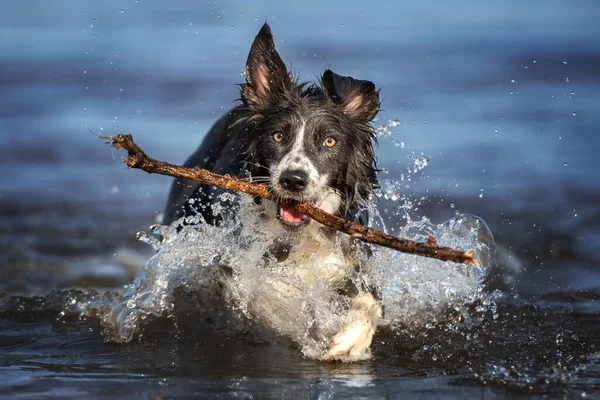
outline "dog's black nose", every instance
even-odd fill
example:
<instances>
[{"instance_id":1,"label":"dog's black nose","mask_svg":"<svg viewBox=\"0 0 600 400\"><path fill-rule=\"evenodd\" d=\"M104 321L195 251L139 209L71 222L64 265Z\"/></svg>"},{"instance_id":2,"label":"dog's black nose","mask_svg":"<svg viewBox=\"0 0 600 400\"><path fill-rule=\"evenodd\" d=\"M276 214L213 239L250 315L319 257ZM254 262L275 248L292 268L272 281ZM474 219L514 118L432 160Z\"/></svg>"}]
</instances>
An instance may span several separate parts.
<instances>
[{"instance_id":1,"label":"dog's black nose","mask_svg":"<svg viewBox=\"0 0 600 400\"><path fill-rule=\"evenodd\" d=\"M306 173L302 171L298 170L289 170L283 172L280 177L279 181L281 186L285 189L294 192L299 192L303 191L306 187L308 183L308 177Z\"/></svg>"}]
</instances>

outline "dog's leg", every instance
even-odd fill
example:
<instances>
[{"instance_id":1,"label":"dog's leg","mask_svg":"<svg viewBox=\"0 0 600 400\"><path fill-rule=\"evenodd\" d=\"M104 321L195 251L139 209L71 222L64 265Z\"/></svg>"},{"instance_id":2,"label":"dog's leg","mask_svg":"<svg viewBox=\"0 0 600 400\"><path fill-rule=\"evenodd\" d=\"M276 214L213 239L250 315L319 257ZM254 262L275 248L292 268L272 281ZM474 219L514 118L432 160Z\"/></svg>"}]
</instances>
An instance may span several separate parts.
<instances>
[{"instance_id":1,"label":"dog's leg","mask_svg":"<svg viewBox=\"0 0 600 400\"><path fill-rule=\"evenodd\" d=\"M349 362L362 360L370 358L370 346L379 320L382 316L382 305L369 293L361 292L353 300L351 308L348 316L348 322L344 328L333 338L328 350L322 358L324 360L339 360Z\"/></svg>"}]
</instances>

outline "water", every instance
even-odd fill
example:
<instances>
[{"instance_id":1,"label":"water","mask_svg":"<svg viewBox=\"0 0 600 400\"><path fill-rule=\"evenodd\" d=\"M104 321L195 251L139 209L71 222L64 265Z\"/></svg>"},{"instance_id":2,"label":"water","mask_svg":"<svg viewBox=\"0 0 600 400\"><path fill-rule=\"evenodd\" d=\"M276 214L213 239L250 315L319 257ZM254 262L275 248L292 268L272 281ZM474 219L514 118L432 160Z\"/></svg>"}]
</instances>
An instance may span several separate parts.
<instances>
[{"instance_id":1,"label":"water","mask_svg":"<svg viewBox=\"0 0 600 400\"><path fill-rule=\"evenodd\" d=\"M567 2L480 4L457 2L442 5L417 2L366 7L362 4L266 4L120 2L44 2L12 7L1 15L0 167L0 396L17 398L122 396L129 397L221 396L232 397L388 397L597 396L600 386L599 258L600 227L597 144L599 77L597 7L593 1L573 7ZM370 262L374 272L367 277L381 286L386 315L374 340L372 360L353 364L325 363L309 358L324 342L303 341L303 330L284 326L277 312L254 327L251 317L252 294L275 295L255 267L263 242L258 239L224 248L216 243L233 237L225 231L190 231L194 246L185 246L185 236L171 235L147 266L144 280L141 266L155 254L150 245L138 242L135 235L157 221L168 191L169 179L127 170L97 135L131 133L150 156L181 163L214 120L232 105L250 43L264 20L271 24L282 58L307 81L329 66L336 72L374 81L381 90L384 110L376 123L398 120L378 140L382 188L375 201L387 230L394 234L419 238L434 231L439 240L468 247L490 241L484 237L456 234L446 222L469 214L483 217L495 239L496 261L471 273L458 266L381 251ZM245 279L225 282L223 297L199 288L212 287L216 264L225 258ZM333 330L341 315L326 302L312 305ZM254 250L241 252L241 244Z\"/></svg>"}]
</instances>

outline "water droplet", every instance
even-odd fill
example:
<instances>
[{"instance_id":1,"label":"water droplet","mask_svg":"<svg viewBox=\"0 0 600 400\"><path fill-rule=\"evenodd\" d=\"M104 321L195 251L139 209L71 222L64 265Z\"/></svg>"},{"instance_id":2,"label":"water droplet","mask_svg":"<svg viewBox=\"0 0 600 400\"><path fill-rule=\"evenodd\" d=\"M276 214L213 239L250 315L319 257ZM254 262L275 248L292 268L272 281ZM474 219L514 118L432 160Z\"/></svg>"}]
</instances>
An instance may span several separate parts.
<instances>
[{"instance_id":1,"label":"water droplet","mask_svg":"<svg viewBox=\"0 0 600 400\"><path fill-rule=\"evenodd\" d=\"M563 60L562 63L563 65L567 65L567 61Z\"/></svg>"},{"instance_id":2,"label":"water droplet","mask_svg":"<svg viewBox=\"0 0 600 400\"><path fill-rule=\"evenodd\" d=\"M258 21L258 16L255 16L254 19L254 21Z\"/></svg>"},{"instance_id":3,"label":"water droplet","mask_svg":"<svg viewBox=\"0 0 600 400\"><path fill-rule=\"evenodd\" d=\"M121 14L124 14L125 10L124 12L124 9L122 9L120 10Z\"/></svg>"},{"instance_id":4,"label":"water droplet","mask_svg":"<svg viewBox=\"0 0 600 400\"><path fill-rule=\"evenodd\" d=\"M450 206L453 210L455 207L455 203L450 203Z\"/></svg>"},{"instance_id":5,"label":"water droplet","mask_svg":"<svg viewBox=\"0 0 600 400\"><path fill-rule=\"evenodd\" d=\"M344 26L344 24L340 24L340 27L343 28Z\"/></svg>"},{"instance_id":6,"label":"water droplet","mask_svg":"<svg viewBox=\"0 0 600 400\"><path fill-rule=\"evenodd\" d=\"M514 79L513 78L510 82L514 84L515 82L516 84L516 80Z\"/></svg>"},{"instance_id":7,"label":"water droplet","mask_svg":"<svg viewBox=\"0 0 600 400\"><path fill-rule=\"evenodd\" d=\"M425 157L416 158L414 162L413 168L413 172L416 173L427 167L431 157L429 156L423 156Z\"/></svg>"},{"instance_id":8,"label":"water droplet","mask_svg":"<svg viewBox=\"0 0 600 400\"><path fill-rule=\"evenodd\" d=\"M571 80L567 77L566 79L565 77L565 82L569 83L570 81Z\"/></svg>"},{"instance_id":9,"label":"water droplet","mask_svg":"<svg viewBox=\"0 0 600 400\"><path fill-rule=\"evenodd\" d=\"M565 167L569 165L568 164L567 162L563 162L565 163L563 164Z\"/></svg>"},{"instance_id":10,"label":"water droplet","mask_svg":"<svg viewBox=\"0 0 600 400\"><path fill-rule=\"evenodd\" d=\"M82 72L85 74L87 74L87 69Z\"/></svg>"},{"instance_id":11,"label":"water droplet","mask_svg":"<svg viewBox=\"0 0 600 400\"><path fill-rule=\"evenodd\" d=\"M576 116L576 112L574 110L572 113L573 116Z\"/></svg>"},{"instance_id":12,"label":"water droplet","mask_svg":"<svg viewBox=\"0 0 600 400\"><path fill-rule=\"evenodd\" d=\"M498 128L494 128L494 132L497 133L499 133L499 129Z\"/></svg>"}]
</instances>

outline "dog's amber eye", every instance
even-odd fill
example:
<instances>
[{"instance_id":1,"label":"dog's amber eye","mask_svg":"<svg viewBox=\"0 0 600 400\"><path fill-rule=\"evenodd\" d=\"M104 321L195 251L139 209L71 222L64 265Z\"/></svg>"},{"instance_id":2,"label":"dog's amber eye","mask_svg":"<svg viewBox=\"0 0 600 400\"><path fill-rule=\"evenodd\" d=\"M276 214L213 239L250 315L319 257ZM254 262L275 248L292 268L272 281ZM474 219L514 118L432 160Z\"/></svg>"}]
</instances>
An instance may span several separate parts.
<instances>
[{"instance_id":1,"label":"dog's amber eye","mask_svg":"<svg viewBox=\"0 0 600 400\"><path fill-rule=\"evenodd\" d=\"M273 139L277 142L282 142L283 138L283 134L282 133L278 131L273 134Z\"/></svg>"},{"instance_id":2,"label":"dog's amber eye","mask_svg":"<svg viewBox=\"0 0 600 400\"><path fill-rule=\"evenodd\" d=\"M324 146L331 147L336 146L334 145L338 142L332 137L327 137L323 143Z\"/></svg>"}]
</instances>

